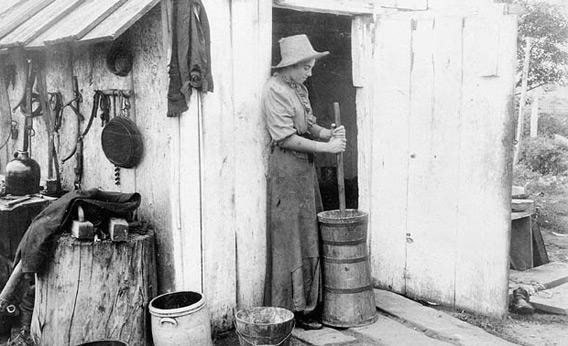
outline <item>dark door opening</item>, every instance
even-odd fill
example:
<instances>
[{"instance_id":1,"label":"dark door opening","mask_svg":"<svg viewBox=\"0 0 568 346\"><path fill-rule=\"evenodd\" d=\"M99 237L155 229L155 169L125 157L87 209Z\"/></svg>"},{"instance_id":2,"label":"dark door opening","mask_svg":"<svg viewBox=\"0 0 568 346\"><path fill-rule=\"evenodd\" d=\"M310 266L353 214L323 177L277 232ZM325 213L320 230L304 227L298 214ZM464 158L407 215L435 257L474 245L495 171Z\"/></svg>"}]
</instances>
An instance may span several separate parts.
<instances>
[{"instance_id":1,"label":"dark door opening","mask_svg":"<svg viewBox=\"0 0 568 346\"><path fill-rule=\"evenodd\" d=\"M306 34L317 51L329 51L331 54L317 62L313 70L313 75L305 83L309 90L312 107L319 124L328 128L334 122L333 103L339 101L341 113L341 120L346 129L348 143L344 156L344 163L346 203L347 208L357 209L358 205L357 174L357 146L356 93L352 80L351 33L351 17L288 10L273 8L273 26L272 67L280 61L280 57L278 40L283 37L299 34ZM317 155L315 159L323 202L325 210L339 209L335 155Z\"/></svg>"}]
</instances>

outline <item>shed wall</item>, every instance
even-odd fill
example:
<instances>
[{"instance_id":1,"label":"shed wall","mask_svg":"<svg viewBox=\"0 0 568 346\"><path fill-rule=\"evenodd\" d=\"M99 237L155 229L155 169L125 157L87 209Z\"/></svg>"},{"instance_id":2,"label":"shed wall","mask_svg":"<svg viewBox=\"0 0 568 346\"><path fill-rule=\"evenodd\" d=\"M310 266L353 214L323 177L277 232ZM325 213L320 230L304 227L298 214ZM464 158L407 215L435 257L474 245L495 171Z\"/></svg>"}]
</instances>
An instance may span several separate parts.
<instances>
[{"instance_id":1,"label":"shed wall","mask_svg":"<svg viewBox=\"0 0 568 346\"><path fill-rule=\"evenodd\" d=\"M499 5L481 12L443 15L436 11L384 14L372 25L366 27L355 21L359 41L366 35L374 38L374 50L368 53L372 78L363 83L358 95L359 109L365 112L358 126L372 129L360 135L359 148L367 148L359 153L361 181L360 198L362 207L370 211L370 240L372 271L375 285L411 296L494 316L506 314L510 213L513 78L515 65L516 18L504 15Z\"/></svg>"},{"instance_id":2,"label":"shed wall","mask_svg":"<svg viewBox=\"0 0 568 346\"><path fill-rule=\"evenodd\" d=\"M505 307L509 220L511 119L509 110L514 66L514 18L504 17L494 7L491 15L438 17L434 12L406 13L353 17L353 80L357 90L358 154L360 209L370 211L370 247L375 284L395 291L499 316ZM143 194L140 216L153 222L158 239L158 271L162 291L186 289L203 291L212 313L215 331L232 327L234 308L261 304L265 256L265 210L267 137L259 110L261 85L269 75L271 36L271 2L263 0L204 0L211 25L211 47L215 92L208 94L193 93L188 111L179 118L165 118L169 32L160 23L169 20L170 1L146 15L123 36L134 50L134 70L127 78L116 77L105 69L104 60L109 44L51 48L47 54L48 91L60 90L67 101L72 97L71 76L77 74L84 98L83 113L89 114L93 89L134 88L136 99L132 115L144 136L145 153L141 164L133 170L122 170L121 186L114 185L114 171L100 150L100 128L98 118L86 139L84 188L95 187ZM43 167L47 167L46 137L42 119L38 119L32 154ZM73 113L66 111L59 147L64 154L70 150L76 127ZM72 187L74 159L62 168L65 187ZM12 107L21 94L23 85L20 72L14 89L9 90ZM17 145L13 140L0 158L2 168ZM474 55L498 47L493 60ZM8 58L19 62L18 72L24 67L15 52ZM476 34L485 32L489 40L474 40ZM15 116L21 126L24 120L17 112Z\"/></svg>"},{"instance_id":3,"label":"shed wall","mask_svg":"<svg viewBox=\"0 0 568 346\"><path fill-rule=\"evenodd\" d=\"M144 139L144 157L135 169L120 169L120 185L115 185L114 166L107 160L102 151L100 138L102 130L100 119L96 118L84 141L84 172L82 184L83 189L94 188L127 192L141 192L142 201L138 217L151 221L157 236L159 279L162 291L173 289L175 281L173 267L169 201L170 187L166 182L169 174L169 156L170 134L168 130L168 120L165 116L167 84L167 74L161 46L161 28L159 6L146 15L120 38L132 49L134 60L132 73L125 77L119 77L109 72L105 66L105 56L112 43L73 46L61 45L47 49L44 54L47 88L49 92L61 91L65 103L73 98L72 85L72 76L76 75L83 98L79 111L89 120L95 89L134 89L135 96L130 116L136 123ZM47 134L43 118L38 117L33 119L35 135L31 143L32 156L42 167L42 179L47 179ZM56 142L60 160L72 151L77 133L77 118L70 109L66 108L59 137ZM23 93L24 83L24 52L14 51L11 55L4 56L6 65L17 65L16 84L7 88L12 108L18 103ZM1 154L0 163L2 170L14 151L21 148L24 119L19 110L14 112L13 119L19 124L19 135L17 140L11 140ZM63 188L73 190L75 157L71 157L61 168ZM87 120L80 124L82 132L86 126Z\"/></svg>"}]
</instances>

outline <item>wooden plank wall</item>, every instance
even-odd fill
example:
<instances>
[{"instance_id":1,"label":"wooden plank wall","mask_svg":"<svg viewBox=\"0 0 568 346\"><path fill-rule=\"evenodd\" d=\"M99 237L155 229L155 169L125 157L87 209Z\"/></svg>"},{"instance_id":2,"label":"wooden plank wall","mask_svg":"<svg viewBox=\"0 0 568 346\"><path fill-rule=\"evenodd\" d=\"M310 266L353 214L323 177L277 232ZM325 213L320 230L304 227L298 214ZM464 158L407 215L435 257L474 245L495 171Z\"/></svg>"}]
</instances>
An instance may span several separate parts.
<instances>
[{"instance_id":1,"label":"wooden plank wall","mask_svg":"<svg viewBox=\"0 0 568 346\"><path fill-rule=\"evenodd\" d=\"M461 41L462 31L462 18L449 18L424 19L416 20L412 36L414 60L414 67L411 72L412 104L412 118L409 129L413 156L410 168L409 190L413 192L413 198L409 197L408 231L409 235L407 265L407 294L418 297L428 297L429 300L453 304L456 244L453 234L457 220L458 208L457 194L458 184L458 165L460 154L459 140L462 60L461 46L455 43ZM447 249L442 252L435 249Z\"/></svg>"},{"instance_id":2,"label":"wooden plank wall","mask_svg":"<svg viewBox=\"0 0 568 346\"><path fill-rule=\"evenodd\" d=\"M370 153L359 153L361 176L370 171L370 182L362 179L360 193L361 205L368 207L372 216L370 224L370 240L372 271L375 285L412 296L493 316L501 316L506 313L509 236L510 231L511 137L511 106L515 59L516 26L514 17L504 16L497 6L479 16L464 11L460 16L438 16L434 14L396 13L382 17L376 22L375 50L372 56L374 83L358 91L358 112L370 104L370 116L358 113L360 128L372 128L371 133L361 132L361 143L371 142L372 160L364 159ZM373 90L371 99L363 91Z\"/></svg>"},{"instance_id":3,"label":"wooden plank wall","mask_svg":"<svg viewBox=\"0 0 568 346\"><path fill-rule=\"evenodd\" d=\"M408 16L379 20L376 27L375 52L372 63L377 71L376 82L373 86L373 97L371 103L371 112L372 124L363 124L369 127L372 138L371 185L371 199L369 212L372 216L371 232L372 232L371 266L376 285L401 293L405 291L407 198L408 198L409 147L410 93L409 72L411 68L411 24Z\"/></svg>"},{"instance_id":4,"label":"wooden plank wall","mask_svg":"<svg viewBox=\"0 0 568 346\"><path fill-rule=\"evenodd\" d=\"M262 305L266 258L266 166L269 144L269 140L260 108L260 100L263 86L269 76L271 58L272 6L269 1L257 0L233 0L231 5L232 23L234 99L235 121L235 209L237 280L237 304L238 308Z\"/></svg>"},{"instance_id":5,"label":"wooden plank wall","mask_svg":"<svg viewBox=\"0 0 568 346\"><path fill-rule=\"evenodd\" d=\"M115 185L113 165L107 160L101 149L100 138L102 130L100 118L96 117L84 143L84 169L83 188L96 188L126 192L139 191L143 197L139 213L140 218L151 221L157 236L158 262L161 269L158 273L163 290L171 289L174 283L171 254L171 235L169 231L170 209L162 206L168 205L169 187L161 177L169 177L167 121L165 114L165 94L167 90L167 76L165 65L160 65L162 54L159 8L155 8L128 31L123 38L133 51L134 61L132 73L125 77L119 77L109 72L105 66L105 57L111 43L77 46L60 45L46 50L44 56L48 92L60 91L66 103L73 98L71 79L73 75L77 76L83 99L80 110L87 119L90 115L94 89L134 89L135 95L130 116L137 124L144 138L144 155L139 165L134 169L121 169L121 185ZM39 117L34 119L35 136L32 141L32 156L41 166L43 179L47 178L47 135L43 119ZM55 141L61 157L71 152L75 142L77 127L75 114L68 107L64 113L60 138ZM7 62L17 64L17 81L14 88L9 88L10 104L15 107L23 92L24 59L22 54L15 51L8 57ZM17 141L10 141L9 148L2 151L2 157L10 157L15 149L21 148L23 132L23 116L17 110L13 116L20 126L20 134ZM71 158L62 167L63 186L68 190L73 189L75 158ZM86 125L86 121L81 124L81 131ZM1 162L4 169L6 160Z\"/></svg>"}]
</instances>

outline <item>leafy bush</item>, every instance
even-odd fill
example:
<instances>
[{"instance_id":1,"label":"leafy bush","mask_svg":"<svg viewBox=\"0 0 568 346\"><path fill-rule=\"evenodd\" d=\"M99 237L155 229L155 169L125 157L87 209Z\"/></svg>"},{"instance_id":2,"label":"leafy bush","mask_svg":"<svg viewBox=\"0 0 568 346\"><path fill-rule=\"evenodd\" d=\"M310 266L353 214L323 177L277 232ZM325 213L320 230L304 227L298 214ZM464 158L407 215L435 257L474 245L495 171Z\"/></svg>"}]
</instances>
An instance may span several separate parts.
<instances>
[{"instance_id":1,"label":"leafy bush","mask_svg":"<svg viewBox=\"0 0 568 346\"><path fill-rule=\"evenodd\" d=\"M542 114L539 118L539 130L538 132L539 136L543 136L552 137L553 134L558 134L568 138L568 117L564 115L560 116L561 115Z\"/></svg>"},{"instance_id":2,"label":"leafy bush","mask_svg":"<svg viewBox=\"0 0 568 346\"><path fill-rule=\"evenodd\" d=\"M526 138L523 142L520 159L528 168L543 175L550 174L558 175L568 170L568 154L567 149L554 142L551 138L545 137L538 137L536 138Z\"/></svg>"}]
</instances>

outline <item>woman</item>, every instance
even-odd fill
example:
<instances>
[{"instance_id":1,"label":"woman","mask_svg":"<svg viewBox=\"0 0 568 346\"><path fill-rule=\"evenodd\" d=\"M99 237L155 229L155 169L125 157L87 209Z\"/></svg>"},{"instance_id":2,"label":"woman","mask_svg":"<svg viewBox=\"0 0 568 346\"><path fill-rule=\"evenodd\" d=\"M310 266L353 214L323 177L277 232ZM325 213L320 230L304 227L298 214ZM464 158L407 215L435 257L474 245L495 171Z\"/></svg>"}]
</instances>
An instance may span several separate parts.
<instances>
[{"instance_id":1,"label":"woman","mask_svg":"<svg viewBox=\"0 0 568 346\"><path fill-rule=\"evenodd\" d=\"M295 35L279 40L282 60L275 68L276 72L265 85L262 97L262 109L272 141L269 163L268 191L267 270L265 289L265 305L283 307L291 310L295 313L297 325L306 329L318 329L322 327L314 312L321 299L321 269L319 255L319 239L317 217L317 212L321 211L321 200L313 160L313 153L339 153L344 151L346 146L345 129L341 126L332 130L317 126L311 107L307 90L303 83L310 76L316 60L330 53L318 52L313 49L306 35Z\"/></svg>"}]
</instances>

